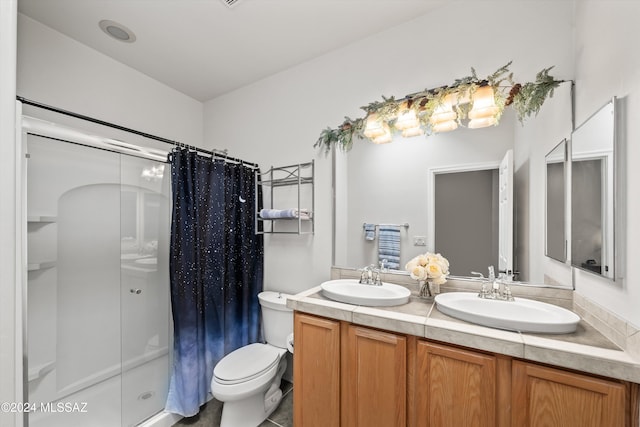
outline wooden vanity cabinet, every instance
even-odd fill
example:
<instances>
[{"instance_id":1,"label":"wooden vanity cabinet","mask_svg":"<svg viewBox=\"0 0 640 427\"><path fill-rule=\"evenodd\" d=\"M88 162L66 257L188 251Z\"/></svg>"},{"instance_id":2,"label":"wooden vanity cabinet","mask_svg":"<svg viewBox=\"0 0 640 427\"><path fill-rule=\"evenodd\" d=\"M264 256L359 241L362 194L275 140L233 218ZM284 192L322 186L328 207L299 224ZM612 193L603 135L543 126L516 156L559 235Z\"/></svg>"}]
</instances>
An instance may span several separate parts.
<instances>
[{"instance_id":1,"label":"wooden vanity cabinet","mask_svg":"<svg viewBox=\"0 0 640 427\"><path fill-rule=\"evenodd\" d=\"M521 361L513 361L512 426L532 426L621 427L638 425L637 386L619 381L604 379ZM631 399L630 395L636 395L636 399Z\"/></svg>"},{"instance_id":2,"label":"wooden vanity cabinet","mask_svg":"<svg viewBox=\"0 0 640 427\"><path fill-rule=\"evenodd\" d=\"M294 384L294 425L306 427L327 427L336 426L363 427L386 426L406 426L406 370L407 349L405 336L296 312L294 316L294 354L293 358Z\"/></svg>"},{"instance_id":3,"label":"wooden vanity cabinet","mask_svg":"<svg viewBox=\"0 0 640 427\"><path fill-rule=\"evenodd\" d=\"M450 427L468 426L489 427L639 427L639 385L612 379L608 379L516 359L509 356L479 351L401 334L374 329L306 314L295 312L294 321L295 346L294 351L294 427L301 427Z\"/></svg>"},{"instance_id":4,"label":"wooden vanity cabinet","mask_svg":"<svg viewBox=\"0 0 640 427\"><path fill-rule=\"evenodd\" d=\"M497 422L498 396L497 370L498 360L496 356L426 341L418 339L416 352L415 391L414 411L415 425L419 427L451 427L464 426L495 427L503 424Z\"/></svg>"},{"instance_id":5,"label":"wooden vanity cabinet","mask_svg":"<svg viewBox=\"0 0 640 427\"><path fill-rule=\"evenodd\" d=\"M346 338L343 350L343 362L342 389L343 393L342 406L342 425L353 427L392 426L406 426L406 378L407 340L405 336L349 324L346 324Z\"/></svg>"},{"instance_id":6,"label":"wooden vanity cabinet","mask_svg":"<svg viewBox=\"0 0 640 427\"><path fill-rule=\"evenodd\" d=\"M293 372L295 386L293 390L294 407L293 420L295 426L314 427L340 427L340 381L341 375L340 356L340 322L328 319L295 312L294 317L294 337Z\"/></svg>"}]
</instances>

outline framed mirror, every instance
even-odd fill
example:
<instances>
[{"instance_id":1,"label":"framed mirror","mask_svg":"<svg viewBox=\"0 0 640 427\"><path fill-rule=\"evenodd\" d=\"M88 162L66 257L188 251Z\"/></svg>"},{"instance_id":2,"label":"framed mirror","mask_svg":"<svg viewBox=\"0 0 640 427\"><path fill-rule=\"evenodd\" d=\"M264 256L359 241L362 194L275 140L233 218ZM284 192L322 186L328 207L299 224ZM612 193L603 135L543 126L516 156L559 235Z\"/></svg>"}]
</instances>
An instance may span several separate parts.
<instances>
[{"instance_id":1,"label":"framed mirror","mask_svg":"<svg viewBox=\"0 0 640 427\"><path fill-rule=\"evenodd\" d=\"M615 173L615 97L573 132L571 144L571 266L614 280L615 276L615 268L614 203L616 186Z\"/></svg>"},{"instance_id":2,"label":"framed mirror","mask_svg":"<svg viewBox=\"0 0 640 427\"><path fill-rule=\"evenodd\" d=\"M567 166L566 168L567 154L567 140L565 139L553 148L545 157L546 173L545 224L545 255L561 262L565 262L567 257L566 250L567 246L566 219L566 208L565 204L567 191L566 190Z\"/></svg>"}]
</instances>

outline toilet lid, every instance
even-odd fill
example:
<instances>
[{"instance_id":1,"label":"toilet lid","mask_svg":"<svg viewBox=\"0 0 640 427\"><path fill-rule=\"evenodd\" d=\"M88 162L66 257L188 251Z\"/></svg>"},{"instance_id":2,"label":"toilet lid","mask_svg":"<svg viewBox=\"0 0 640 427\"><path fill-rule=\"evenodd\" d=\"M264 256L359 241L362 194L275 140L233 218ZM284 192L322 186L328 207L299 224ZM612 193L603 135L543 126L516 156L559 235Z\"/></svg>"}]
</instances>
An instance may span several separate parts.
<instances>
[{"instance_id":1,"label":"toilet lid","mask_svg":"<svg viewBox=\"0 0 640 427\"><path fill-rule=\"evenodd\" d=\"M280 356L279 349L266 344L255 343L239 348L226 356L214 367L214 375L219 382L227 384L231 384L248 381L258 376L279 362Z\"/></svg>"}]
</instances>

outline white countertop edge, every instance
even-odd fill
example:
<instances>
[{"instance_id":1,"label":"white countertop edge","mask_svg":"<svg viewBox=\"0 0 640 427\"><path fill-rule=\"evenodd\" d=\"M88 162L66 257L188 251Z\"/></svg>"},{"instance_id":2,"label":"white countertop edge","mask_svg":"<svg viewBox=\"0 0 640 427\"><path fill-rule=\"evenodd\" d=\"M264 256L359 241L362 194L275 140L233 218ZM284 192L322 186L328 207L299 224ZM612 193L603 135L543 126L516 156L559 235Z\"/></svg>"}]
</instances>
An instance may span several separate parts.
<instances>
[{"instance_id":1,"label":"white countertop edge","mask_svg":"<svg viewBox=\"0 0 640 427\"><path fill-rule=\"evenodd\" d=\"M354 313L363 315L367 315L391 320L395 320L403 322L425 326L426 324L427 318L426 316L416 315L405 313L398 312L387 310L380 310L375 307L361 306L356 306Z\"/></svg>"},{"instance_id":2,"label":"white countertop edge","mask_svg":"<svg viewBox=\"0 0 640 427\"><path fill-rule=\"evenodd\" d=\"M424 335L414 334L419 337L455 344L543 363L623 380L640 383L640 361L633 358L629 353L622 350L609 349L487 327L470 323L443 319L431 318L431 311L423 316L379 309L375 307L353 305L309 296L321 291L319 286L289 297L287 301L287 307L297 310L331 318L353 322L354 313L361 317L368 316L379 319L387 319L414 325L424 325ZM486 340L473 342L475 339Z\"/></svg>"},{"instance_id":3,"label":"white countertop edge","mask_svg":"<svg viewBox=\"0 0 640 427\"><path fill-rule=\"evenodd\" d=\"M461 332L477 336L490 338L496 340L524 345L521 333L498 329L490 328L470 323L466 323L454 322L442 319L427 318L426 324L427 330L427 335L429 329L432 328L444 329L452 331Z\"/></svg>"},{"instance_id":4,"label":"white countertop edge","mask_svg":"<svg viewBox=\"0 0 640 427\"><path fill-rule=\"evenodd\" d=\"M569 342L553 339L523 334L523 339L525 344L525 348L537 348L559 352L564 352L573 355L582 355L594 358L633 365L638 365L638 361L633 359L628 353L623 350L608 349L582 344Z\"/></svg>"}]
</instances>

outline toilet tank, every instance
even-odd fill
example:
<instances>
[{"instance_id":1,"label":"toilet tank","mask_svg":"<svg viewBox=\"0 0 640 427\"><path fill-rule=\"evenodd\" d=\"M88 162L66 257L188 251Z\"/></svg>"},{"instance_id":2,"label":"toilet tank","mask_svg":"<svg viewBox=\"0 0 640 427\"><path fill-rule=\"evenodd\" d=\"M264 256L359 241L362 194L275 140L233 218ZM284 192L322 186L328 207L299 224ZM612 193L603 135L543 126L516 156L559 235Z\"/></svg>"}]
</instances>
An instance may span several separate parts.
<instances>
[{"instance_id":1,"label":"toilet tank","mask_svg":"<svg viewBox=\"0 0 640 427\"><path fill-rule=\"evenodd\" d=\"M271 291L265 291L258 294L259 301L261 305L263 322L264 336L267 343L276 347L283 348L287 348L287 336L293 332L293 310L286 307L286 300L289 295L283 293Z\"/></svg>"}]
</instances>

